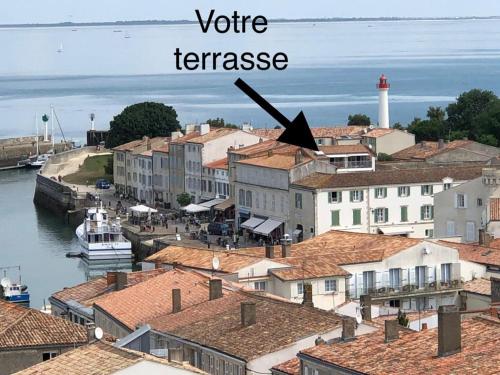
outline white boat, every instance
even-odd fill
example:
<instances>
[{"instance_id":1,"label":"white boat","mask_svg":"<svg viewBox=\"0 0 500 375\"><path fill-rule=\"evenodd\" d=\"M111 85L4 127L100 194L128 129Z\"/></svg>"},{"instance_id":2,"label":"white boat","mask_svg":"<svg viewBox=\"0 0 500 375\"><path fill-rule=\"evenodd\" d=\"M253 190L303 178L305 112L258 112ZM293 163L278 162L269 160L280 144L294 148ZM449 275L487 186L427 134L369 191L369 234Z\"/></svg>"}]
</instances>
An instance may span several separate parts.
<instances>
[{"instance_id":1,"label":"white boat","mask_svg":"<svg viewBox=\"0 0 500 375\"><path fill-rule=\"evenodd\" d=\"M83 222L76 230L76 234L82 247L82 253L84 257L90 260L103 260L129 259L133 258L131 242L123 236L121 228L120 217L113 220L110 219L105 209L96 207L88 209L86 217Z\"/></svg>"},{"instance_id":2,"label":"white boat","mask_svg":"<svg viewBox=\"0 0 500 375\"><path fill-rule=\"evenodd\" d=\"M28 163L27 163L24 165L28 168L41 168L51 156L50 154L40 154L34 158L30 159Z\"/></svg>"},{"instance_id":3,"label":"white boat","mask_svg":"<svg viewBox=\"0 0 500 375\"><path fill-rule=\"evenodd\" d=\"M60 46L57 50L58 53L62 53L64 51L63 44L64 43L60 43Z\"/></svg>"},{"instance_id":4,"label":"white boat","mask_svg":"<svg viewBox=\"0 0 500 375\"><path fill-rule=\"evenodd\" d=\"M21 284L21 282L19 279L19 283L13 283L9 277L7 277L6 270L11 268L15 268L21 270L19 266L15 267L0 267L0 269L4 269L4 277L0 281L0 298L10 302L15 303L26 305L29 305L30 299L29 291L27 293L27 286Z\"/></svg>"}]
</instances>

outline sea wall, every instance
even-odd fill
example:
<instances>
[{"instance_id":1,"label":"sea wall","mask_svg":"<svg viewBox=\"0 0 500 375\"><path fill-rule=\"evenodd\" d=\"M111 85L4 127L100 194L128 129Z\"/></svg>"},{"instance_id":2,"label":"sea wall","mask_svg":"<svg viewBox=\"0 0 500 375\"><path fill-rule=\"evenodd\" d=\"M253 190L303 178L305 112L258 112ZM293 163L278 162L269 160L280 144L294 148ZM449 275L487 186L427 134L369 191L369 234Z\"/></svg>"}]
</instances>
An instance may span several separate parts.
<instances>
[{"instance_id":1,"label":"sea wall","mask_svg":"<svg viewBox=\"0 0 500 375\"><path fill-rule=\"evenodd\" d=\"M0 139L0 168L12 166L16 165L18 161L25 159L31 155L36 155L36 139L35 135L30 137L21 137ZM43 137L39 137L39 149L40 153L47 153L52 147L52 142L43 142ZM62 152L69 147L69 144L61 143L56 143L54 147L56 153Z\"/></svg>"}]
</instances>

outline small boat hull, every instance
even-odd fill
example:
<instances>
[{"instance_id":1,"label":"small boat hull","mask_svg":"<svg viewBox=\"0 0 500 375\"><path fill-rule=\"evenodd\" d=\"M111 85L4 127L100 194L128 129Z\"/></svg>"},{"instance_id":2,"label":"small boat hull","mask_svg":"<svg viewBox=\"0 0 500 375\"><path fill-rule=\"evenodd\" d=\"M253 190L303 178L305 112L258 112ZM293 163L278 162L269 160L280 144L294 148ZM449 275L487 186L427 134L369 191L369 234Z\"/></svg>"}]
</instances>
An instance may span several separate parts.
<instances>
[{"instance_id":1,"label":"small boat hull","mask_svg":"<svg viewBox=\"0 0 500 375\"><path fill-rule=\"evenodd\" d=\"M18 295L14 295L6 297L5 296L5 300L14 303L29 303L30 301L30 297L29 293L22 293Z\"/></svg>"},{"instance_id":2,"label":"small boat hull","mask_svg":"<svg viewBox=\"0 0 500 375\"><path fill-rule=\"evenodd\" d=\"M131 241L107 242L100 242L90 243L85 239L84 232L84 224L81 224L75 231L82 249L82 256L89 260L129 260L133 258Z\"/></svg>"}]
</instances>

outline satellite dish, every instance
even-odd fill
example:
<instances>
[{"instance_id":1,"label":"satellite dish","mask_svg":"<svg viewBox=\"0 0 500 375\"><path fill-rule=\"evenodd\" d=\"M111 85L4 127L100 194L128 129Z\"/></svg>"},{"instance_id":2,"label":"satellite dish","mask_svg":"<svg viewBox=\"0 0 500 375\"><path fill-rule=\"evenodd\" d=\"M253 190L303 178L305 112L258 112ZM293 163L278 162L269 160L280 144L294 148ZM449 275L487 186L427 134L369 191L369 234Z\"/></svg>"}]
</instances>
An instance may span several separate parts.
<instances>
[{"instance_id":1,"label":"satellite dish","mask_svg":"<svg viewBox=\"0 0 500 375\"><path fill-rule=\"evenodd\" d=\"M430 251L426 245L423 250L423 253L426 255L430 254Z\"/></svg>"},{"instance_id":2,"label":"satellite dish","mask_svg":"<svg viewBox=\"0 0 500 375\"><path fill-rule=\"evenodd\" d=\"M103 337L103 331L100 327L96 327L98 328L95 328L95 337L96 339L101 340Z\"/></svg>"},{"instance_id":3,"label":"satellite dish","mask_svg":"<svg viewBox=\"0 0 500 375\"><path fill-rule=\"evenodd\" d=\"M214 270L218 270L220 266L220 261L218 257L214 257L212 260L212 266Z\"/></svg>"}]
</instances>

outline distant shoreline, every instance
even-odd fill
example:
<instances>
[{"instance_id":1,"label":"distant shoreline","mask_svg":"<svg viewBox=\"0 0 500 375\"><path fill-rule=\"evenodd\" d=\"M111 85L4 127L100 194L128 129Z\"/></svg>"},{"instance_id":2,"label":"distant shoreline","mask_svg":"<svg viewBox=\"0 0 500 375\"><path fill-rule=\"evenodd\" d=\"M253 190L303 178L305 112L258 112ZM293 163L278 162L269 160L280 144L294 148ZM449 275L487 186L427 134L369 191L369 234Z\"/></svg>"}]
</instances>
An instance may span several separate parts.
<instances>
[{"instance_id":1,"label":"distant shoreline","mask_svg":"<svg viewBox=\"0 0 500 375\"><path fill-rule=\"evenodd\" d=\"M281 18L275 19L269 19L269 23L311 23L346 22L369 22L392 21L442 21L465 20L499 20L500 16L478 17L468 16L470 17L397 17L363 18L314 18L292 19ZM127 26L150 25L184 25L197 24L197 21L189 20L145 20L141 21L138 20L134 21L95 22L72 22L50 23L34 23L12 24L0 24L0 28L25 28L48 27L79 27L102 26Z\"/></svg>"}]
</instances>

